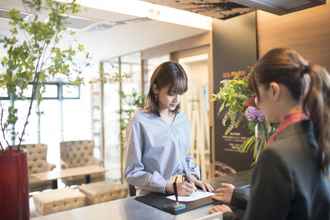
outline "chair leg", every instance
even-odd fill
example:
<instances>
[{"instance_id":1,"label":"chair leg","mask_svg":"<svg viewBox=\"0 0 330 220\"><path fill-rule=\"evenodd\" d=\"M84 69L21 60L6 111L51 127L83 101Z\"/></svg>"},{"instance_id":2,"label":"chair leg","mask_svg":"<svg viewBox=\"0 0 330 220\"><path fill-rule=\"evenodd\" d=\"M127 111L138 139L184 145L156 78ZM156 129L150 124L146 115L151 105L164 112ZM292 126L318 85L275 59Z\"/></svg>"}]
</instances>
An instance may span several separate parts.
<instances>
[{"instance_id":1,"label":"chair leg","mask_svg":"<svg viewBox=\"0 0 330 220\"><path fill-rule=\"evenodd\" d=\"M53 180L52 181L52 189L57 189L58 187L57 179Z\"/></svg>"},{"instance_id":2,"label":"chair leg","mask_svg":"<svg viewBox=\"0 0 330 220\"><path fill-rule=\"evenodd\" d=\"M91 182L91 175L89 174L87 175L85 175L85 183L87 184Z\"/></svg>"},{"instance_id":3,"label":"chair leg","mask_svg":"<svg viewBox=\"0 0 330 220\"><path fill-rule=\"evenodd\" d=\"M129 196L136 196L136 189L134 185L129 184L129 188L128 186L129 192Z\"/></svg>"}]
</instances>

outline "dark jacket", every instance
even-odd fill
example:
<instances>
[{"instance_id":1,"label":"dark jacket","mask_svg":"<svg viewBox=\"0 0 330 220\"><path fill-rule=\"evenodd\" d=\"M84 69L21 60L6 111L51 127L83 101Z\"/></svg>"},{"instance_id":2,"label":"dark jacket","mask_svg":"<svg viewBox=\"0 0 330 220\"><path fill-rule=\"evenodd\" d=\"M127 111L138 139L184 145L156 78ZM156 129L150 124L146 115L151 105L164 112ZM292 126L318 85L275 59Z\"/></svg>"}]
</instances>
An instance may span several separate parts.
<instances>
[{"instance_id":1,"label":"dark jacket","mask_svg":"<svg viewBox=\"0 0 330 220\"><path fill-rule=\"evenodd\" d=\"M247 203L250 196L251 185L246 185L241 187L236 187L233 193L230 206L232 206L239 209L246 209Z\"/></svg>"},{"instance_id":2,"label":"dark jacket","mask_svg":"<svg viewBox=\"0 0 330 220\"><path fill-rule=\"evenodd\" d=\"M271 145L267 146L259 159L253 173L251 187L251 194L243 219L249 220L330 220L330 183L329 176L321 172L319 162L320 154L317 143L315 139L313 127L311 121L305 121L290 126L283 131ZM235 219L233 215L224 215L225 219Z\"/></svg>"},{"instance_id":3,"label":"dark jacket","mask_svg":"<svg viewBox=\"0 0 330 220\"><path fill-rule=\"evenodd\" d=\"M233 193L230 205L229 205L233 212L234 213L224 213L223 218L223 220L229 220L236 219L238 220L243 218L246 208L250 196L250 192L251 188L250 185L246 185L242 187L236 187Z\"/></svg>"}]
</instances>

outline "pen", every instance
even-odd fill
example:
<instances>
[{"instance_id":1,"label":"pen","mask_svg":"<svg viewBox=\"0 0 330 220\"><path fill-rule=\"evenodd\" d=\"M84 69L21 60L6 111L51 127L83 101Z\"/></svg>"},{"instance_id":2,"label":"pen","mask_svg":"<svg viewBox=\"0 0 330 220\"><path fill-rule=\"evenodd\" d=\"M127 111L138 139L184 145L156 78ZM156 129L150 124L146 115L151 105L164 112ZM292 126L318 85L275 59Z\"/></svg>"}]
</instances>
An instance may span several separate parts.
<instances>
[{"instance_id":1,"label":"pen","mask_svg":"<svg viewBox=\"0 0 330 220\"><path fill-rule=\"evenodd\" d=\"M178 198L177 183L177 175L176 177L173 184L174 191L176 202L177 205L178 203Z\"/></svg>"},{"instance_id":2,"label":"pen","mask_svg":"<svg viewBox=\"0 0 330 220\"><path fill-rule=\"evenodd\" d=\"M171 210L172 210L176 213L185 209L186 209L186 205L184 204L179 203L178 198L177 180L177 176L178 177L177 175L173 184L174 191L175 195L176 202L174 206L171 206Z\"/></svg>"}]
</instances>

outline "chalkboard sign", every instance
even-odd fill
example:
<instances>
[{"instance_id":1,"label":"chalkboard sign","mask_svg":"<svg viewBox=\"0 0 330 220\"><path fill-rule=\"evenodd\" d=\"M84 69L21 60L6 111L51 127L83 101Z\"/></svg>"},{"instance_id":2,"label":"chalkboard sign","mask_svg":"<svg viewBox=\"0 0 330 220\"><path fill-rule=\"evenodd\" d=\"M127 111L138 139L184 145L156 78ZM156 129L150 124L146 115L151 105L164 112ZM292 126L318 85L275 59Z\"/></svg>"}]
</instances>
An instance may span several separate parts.
<instances>
[{"instance_id":1,"label":"chalkboard sign","mask_svg":"<svg viewBox=\"0 0 330 220\"><path fill-rule=\"evenodd\" d=\"M216 93L219 87L221 80L232 77L233 73L236 74L250 66L255 64L258 56L257 49L257 38L256 17L256 13L252 12L226 21L214 21L213 24L212 39L213 59L214 93ZM252 154L238 152L238 146L243 143L246 138L250 136L246 127L244 124L233 130L227 135L225 133L226 128L222 124L222 119L223 115L219 114L220 103L216 102L214 106L214 137L215 157L216 161L223 163L233 168L238 171L250 169L252 161Z\"/></svg>"}]
</instances>

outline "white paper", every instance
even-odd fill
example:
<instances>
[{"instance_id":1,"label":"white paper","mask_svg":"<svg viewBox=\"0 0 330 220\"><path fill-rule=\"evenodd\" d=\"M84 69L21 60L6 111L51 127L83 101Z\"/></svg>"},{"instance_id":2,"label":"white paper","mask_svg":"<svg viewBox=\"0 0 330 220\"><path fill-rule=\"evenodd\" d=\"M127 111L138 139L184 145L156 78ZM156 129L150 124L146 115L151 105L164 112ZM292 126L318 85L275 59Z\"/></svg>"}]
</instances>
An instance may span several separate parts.
<instances>
[{"instance_id":1,"label":"white paper","mask_svg":"<svg viewBox=\"0 0 330 220\"><path fill-rule=\"evenodd\" d=\"M187 196L178 196L178 201L181 202L191 202L204 198L214 195L214 193L210 192L200 191L202 190L198 190L194 192L191 195ZM172 200L175 201L176 199L175 200L175 195L171 195L173 196L168 196L167 198Z\"/></svg>"}]
</instances>

